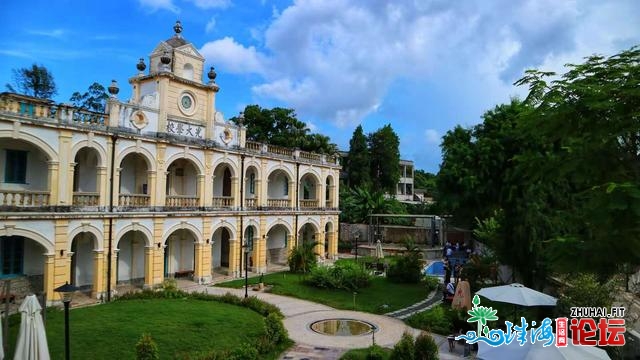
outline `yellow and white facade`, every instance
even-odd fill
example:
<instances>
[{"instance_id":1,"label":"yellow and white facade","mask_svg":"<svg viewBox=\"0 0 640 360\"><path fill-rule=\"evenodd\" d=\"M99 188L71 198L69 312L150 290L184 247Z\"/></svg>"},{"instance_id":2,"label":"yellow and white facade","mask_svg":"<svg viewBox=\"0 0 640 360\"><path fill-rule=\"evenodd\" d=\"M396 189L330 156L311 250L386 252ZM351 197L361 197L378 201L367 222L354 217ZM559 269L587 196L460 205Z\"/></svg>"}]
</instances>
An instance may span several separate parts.
<instances>
[{"instance_id":1,"label":"yellow and white facade","mask_svg":"<svg viewBox=\"0 0 640 360\"><path fill-rule=\"evenodd\" d=\"M109 87L110 96L105 113L94 113L53 102L10 93L0 93L0 278L26 277L34 291L45 291L49 300L56 300L53 290L68 281L98 297L113 292L118 284L127 283L147 287L160 283L167 277L186 276L200 283L210 282L215 273L239 277L244 267L244 245L248 243L248 266L251 271L264 273L277 264L285 264L289 249L305 241L318 241L317 252L322 257L337 255L339 161L337 156L329 156L247 141L245 127L227 121L214 109L218 90L213 69L207 74L209 81L203 83L204 60L195 47L181 36L181 27L177 23L174 36L158 45L149 56L149 72L142 60L138 65L139 73L129 79L133 97L126 101L118 101L116 82Z\"/></svg>"}]
</instances>

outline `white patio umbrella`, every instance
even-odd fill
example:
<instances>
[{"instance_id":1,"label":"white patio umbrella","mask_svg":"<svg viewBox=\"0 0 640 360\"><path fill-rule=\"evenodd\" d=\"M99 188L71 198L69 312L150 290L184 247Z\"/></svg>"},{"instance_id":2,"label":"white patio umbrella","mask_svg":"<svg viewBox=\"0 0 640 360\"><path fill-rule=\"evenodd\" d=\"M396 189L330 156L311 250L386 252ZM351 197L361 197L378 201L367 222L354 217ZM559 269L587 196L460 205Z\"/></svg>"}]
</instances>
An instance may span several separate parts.
<instances>
[{"instance_id":1,"label":"white patio umbrella","mask_svg":"<svg viewBox=\"0 0 640 360\"><path fill-rule=\"evenodd\" d=\"M384 252L383 254L382 243L378 239L376 243L375 253L375 257L379 259L385 258L384 257Z\"/></svg>"},{"instance_id":2,"label":"white patio umbrella","mask_svg":"<svg viewBox=\"0 0 640 360\"><path fill-rule=\"evenodd\" d=\"M551 296L526 287L522 284L514 283L507 285L499 286L480 289L477 294L493 301L502 302L524 306L556 306L557 299Z\"/></svg>"},{"instance_id":3,"label":"white patio umbrella","mask_svg":"<svg viewBox=\"0 0 640 360\"><path fill-rule=\"evenodd\" d=\"M41 314L42 309L35 295L31 295L26 297L19 309L21 313L21 323L20 327L14 355L14 360L48 360L50 359L45 330Z\"/></svg>"},{"instance_id":4,"label":"white patio umbrella","mask_svg":"<svg viewBox=\"0 0 640 360\"><path fill-rule=\"evenodd\" d=\"M572 345L571 340L567 339L569 344L565 347L556 347L555 344L545 347L542 345L547 341L537 341L533 345L530 341L530 332L527 336L527 342L521 346L518 341L514 340L508 345L502 345L497 347L493 347L484 343L479 342L477 358L485 360L536 360L540 359L549 360L567 360L571 359L590 360L597 360L610 359L605 350L596 347Z\"/></svg>"}]
</instances>

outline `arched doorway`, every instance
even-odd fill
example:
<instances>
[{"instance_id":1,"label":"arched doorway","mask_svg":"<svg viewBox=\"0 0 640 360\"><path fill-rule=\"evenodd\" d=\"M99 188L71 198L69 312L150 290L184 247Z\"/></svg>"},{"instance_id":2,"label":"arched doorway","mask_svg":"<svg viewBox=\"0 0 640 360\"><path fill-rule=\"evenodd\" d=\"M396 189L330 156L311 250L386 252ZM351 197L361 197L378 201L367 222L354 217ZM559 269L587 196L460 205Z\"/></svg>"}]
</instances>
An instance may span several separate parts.
<instances>
[{"instance_id":1,"label":"arched doorway","mask_svg":"<svg viewBox=\"0 0 640 360\"><path fill-rule=\"evenodd\" d=\"M173 207L195 207L199 206L199 202L198 183L197 179L199 173L197 168L189 159L181 158L172 162L167 169L166 186L166 206Z\"/></svg>"},{"instance_id":2,"label":"arched doorway","mask_svg":"<svg viewBox=\"0 0 640 360\"><path fill-rule=\"evenodd\" d=\"M219 164L214 171L213 184L213 196L212 203L214 207L223 208L228 208L234 205L234 193L232 185L232 177L233 175L230 166L226 164Z\"/></svg>"},{"instance_id":3,"label":"arched doorway","mask_svg":"<svg viewBox=\"0 0 640 360\"><path fill-rule=\"evenodd\" d=\"M213 244L211 250L211 272L213 277L215 273L220 274L229 275L229 266L231 254L230 253L230 245L231 233L225 226L216 230L213 235Z\"/></svg>"},{"instance_id":4,"label":"arched doorway","mask_svg":"<svg viewBox=\"0 0 640 360\"><path fill-rule=\"evenodd\" d=\"M89 232L81 232L74 237L71 244L71 260L70 283L84 291L92 290L95 284L93 283L94 277L94 250L97 249L97 241L94 235Z\"/></svg>"},{"instance_id":5,"label":"arched doorway","mask_svg":"<svg viewBox=\"0 0 640 360\"><path fill-rule=\"evenodd\" d=\"M131 230L125 233L119 240L117 245L118 251L117 256L118 260L117 265L117 285L131 285L135 287L142 287L145 282L145 249L148 240L144 232Z\"/></svg>"},{"instance_id":6,"label":"arched doorway","mask_svg":"<svg viewBox=\"0 0 640 360\"><path fill-rule=\"evenodd\" d=\"M21 236L0 236L0 279L11 279L11 290L16 296L20 298L32 293L41 293L44 289L44 256L46 249L39 243L29 238ZM19 293L20 289L25 293Z\"/></svg>"},{"instance_id":7,"label":"arched doorway","mask_svg":"<svg viewBox=\"0 0 640 360\"><path fill-rule=\"evenodd\" d=\"M136 153L130 153L124 157L120 164L119 199L119 206L131 207L146 206L150 206L149 169L149 165L146 158L142 154Z\"/></svg>"},{"instance_id":8,"label":"arched doorway","mask_svg":"<svg viewBox=\"0 0 640 360\"><path fill-rule=\"evenodd\" d=\"M269 268L275 268L287 265L288 247L287 248L288 242L289 232L285 225L278 224L274 226L268 231L266 244L267 252L266 256L267 260L267 269L269 272Z\"/></svg>"},{"instance_id":9,"label":"arched doorway","mask_svg":"<svg viewBox=\"0 0 640 360\"><path fill-rule=\"evenodd\" d=\"M319 199L318 194L319 184L317 178L312 174L306 174L301 177L300 182L299 194L300 200L300 208L319 208Z\"/></svg>"},{"instance_id":10,"label":"arched doorway","mask_svg":"<svg viewBox=\"0 0 640 360\"><path fill-rule=\"evenodd\" d=\"M283 208L290 207L290 192L295 190L293 189L289 189L289 177L285 171L279 169L270 173L268 177L267 192L267 206L277 208Z\"/></svg>"},{"instance_id":11,"label":"arched doorway","mask_svg":"<svg viewBox=\"0 0 640 360\"><path fill-rule=\"evenodd\" d=\"M47 206L50 202L50 189L49 178L52 173L48 163L50 159L45 152L38 147L26 141L8 138L1 138L0 143L0 206L15 206L20 207ZM44 176L43 169L48 169L48 174Z\"/></svg>"},{"instance_id":12,"label":"arched doorway","mask_svg":"<svg viewBox=\"0 0 640 360\"><path fill-rule=\"evenodd\" d=\"M99 165L99 158L98 153L95 149L88 147L84 147L77 152L74 161L75 163L73 177L73 205L80 206L99 206L99 201L98 174L97 169Z\"/></svg>"},{"instance_id":13,"label":"arched doorway","mask_svg":"<svg viewBox=\"0 0 640 360\"><path fill-rule=\"evenodd\" d=\"M181 278L180 277L192 278L194 273L195 258L194 260L196 238L190 230L184 229L180 229L173 232L168 238L166 242L165 255L165 277Z\"/></svg>"}]
</instances>

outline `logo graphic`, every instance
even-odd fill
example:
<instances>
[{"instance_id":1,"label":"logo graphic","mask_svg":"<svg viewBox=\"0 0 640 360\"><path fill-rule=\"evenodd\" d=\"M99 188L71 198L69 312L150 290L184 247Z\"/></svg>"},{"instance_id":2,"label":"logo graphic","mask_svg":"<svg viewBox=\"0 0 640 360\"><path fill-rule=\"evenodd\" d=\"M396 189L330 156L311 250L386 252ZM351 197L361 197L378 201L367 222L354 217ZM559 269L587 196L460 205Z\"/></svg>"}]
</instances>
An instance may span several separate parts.
<instances>
[{"instance_id":1,"label":"logo graphic","mask_svg":"<svg viewBox=\"0 0 640 360\"><path fill-rule=\"evenodd\" d=\"M552 325L554 321L548 318L544 318L541 324L536 328L536 321L527 322L524 316L520 318L520 325L515 325L509 321L504 321L506 330L498 329L489 329L487 321L498 321L497 311L490 307L480 306L480 297L476 294L472 301L473 305L472 309L466 312L471 316L466 322L477 323L477 330L468 332L455 338L457 340L463 339L469 344L483 342L493 347L511 344L515 339L522 347L528 340L533 344L537 342L542 342L543 347L554 345L558 347L566 347L570 339L572 345L591 346L624 346L625 319L619 318L624 316L625 311L624 307L612 307L609 313L606 308L571 308L572 319L560 318L555 319L556 334ZM585 316L593 315L604 316L598 320L588 317L572 317L576 315Z\"/></svg>"}]
</instances>

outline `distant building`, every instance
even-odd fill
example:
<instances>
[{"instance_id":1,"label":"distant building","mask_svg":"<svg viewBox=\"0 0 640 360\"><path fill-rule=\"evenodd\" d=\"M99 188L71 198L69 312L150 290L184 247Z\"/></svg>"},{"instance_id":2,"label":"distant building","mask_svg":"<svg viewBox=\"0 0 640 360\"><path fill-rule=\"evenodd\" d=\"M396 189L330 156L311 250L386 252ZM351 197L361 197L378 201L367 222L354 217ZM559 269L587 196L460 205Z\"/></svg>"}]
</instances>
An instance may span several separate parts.
<instances>
[{"instance_id":1,"label":"distant building","mask_svg":"<svg viewBox=\"0 0 640 360\"><path fill-rule=\"evenodd\" d=\"M419 203L423 201L423 198L416 196L414 186L414 170L415 172L414 162L410 160L403 160L401 159L399 163L400 169L400 177L394 193L392 194L387 193L386 195L394 198L401 202L410 203ZM343 167L340 174L340 180L345 184L349 176L347 170ZM342 159L341 163L345 164L348 157L348 152L342 151L338 153Z\"/></svg>"}]
</instances>

